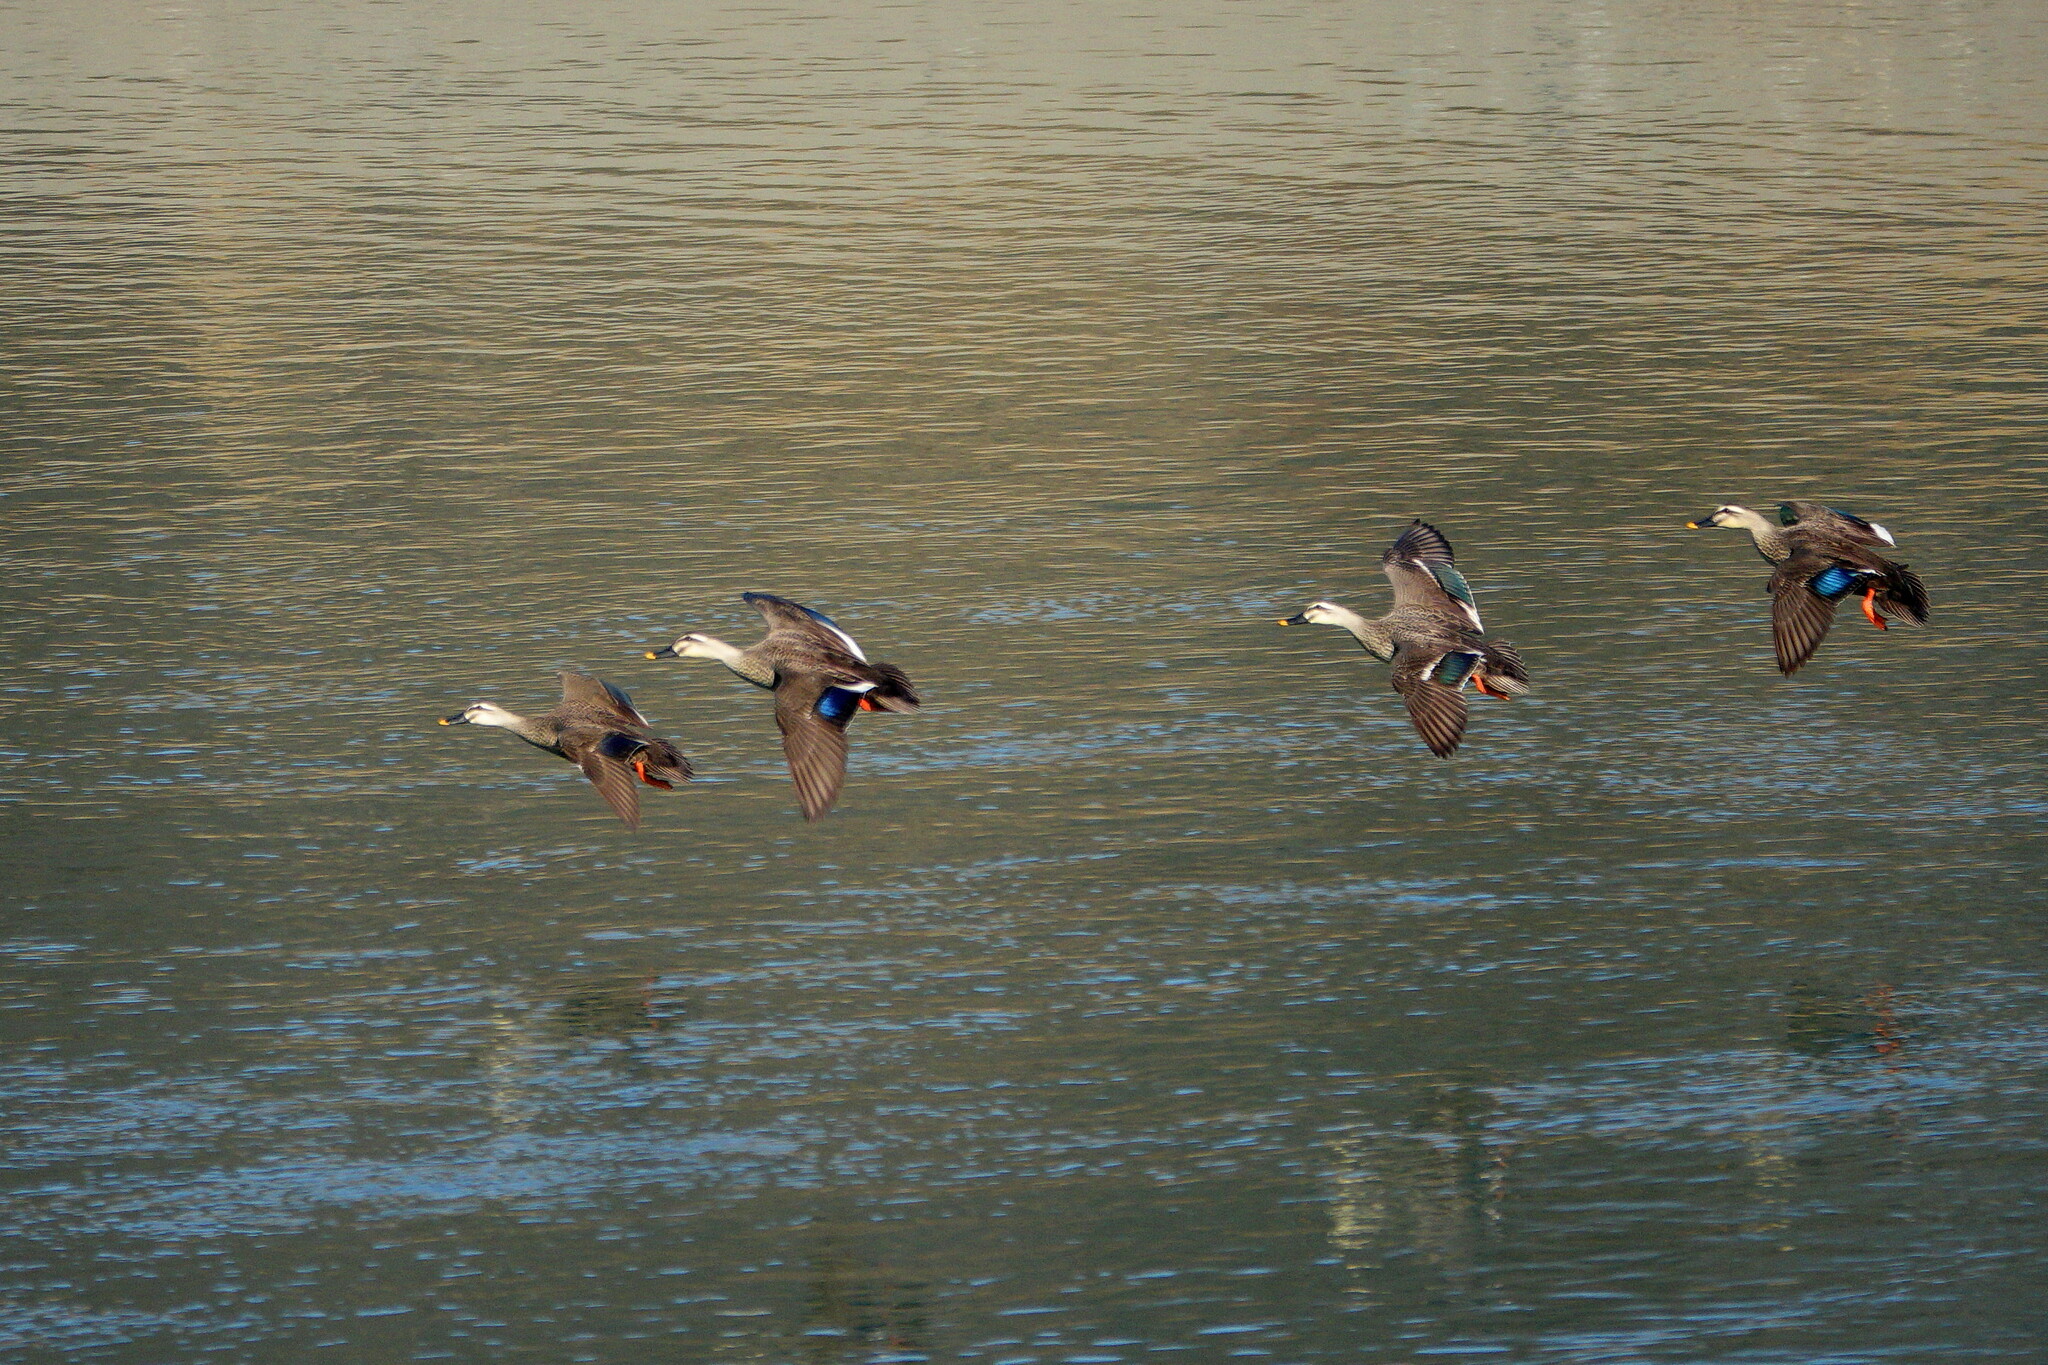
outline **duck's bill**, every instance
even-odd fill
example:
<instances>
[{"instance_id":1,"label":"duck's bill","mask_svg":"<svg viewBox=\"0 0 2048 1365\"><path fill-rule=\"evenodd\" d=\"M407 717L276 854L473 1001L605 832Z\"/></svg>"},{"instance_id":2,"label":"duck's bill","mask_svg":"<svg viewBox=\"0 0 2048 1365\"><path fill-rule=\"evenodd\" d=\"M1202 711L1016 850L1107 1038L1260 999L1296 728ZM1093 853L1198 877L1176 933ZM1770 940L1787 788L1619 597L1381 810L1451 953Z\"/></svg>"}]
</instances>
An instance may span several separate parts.
<instances>
[{"instance_id":1,"label":"duck's bill","mask_svg":"<svg viewBox=\"0 0 2048 1365\"><path fill-rule=\"evenodd\" d=\"M465 712L438 719L438 724L446 726L448 725L465 724L469 723Z\"/></svg>"},{"instance_id":2,"label":"duck's bill","mask_svg":"<svg viewBox=\"0 0 2048 1365\"><path fill-rule=\"evenodd\" d=\"M1713 513L1694 520L1689 520L1686 524L1687 529L1708 529L1713 523Z\"/></svg>"},{"instance_id":3,"label":"duck's bill","mask_svg":"<svg viewBox=\"0 0 2048 1365\"><path fill-rule=\"evenodd\" d=\"M1304 612L1291 617L1277 619L1277 623L1286 626L1302 625L1310 623Z\"/></svg>"},{"instance_id":4,"label":"duck's bill","mask_svg":"<svg viewBox=\"0 0 2048 1365\"><path fill-rule=\"evenodd\" d=\"M669 645L646 651L644 657L651 660L656 659L678 657L673 645Z\"/></svg>"}]
</instances>

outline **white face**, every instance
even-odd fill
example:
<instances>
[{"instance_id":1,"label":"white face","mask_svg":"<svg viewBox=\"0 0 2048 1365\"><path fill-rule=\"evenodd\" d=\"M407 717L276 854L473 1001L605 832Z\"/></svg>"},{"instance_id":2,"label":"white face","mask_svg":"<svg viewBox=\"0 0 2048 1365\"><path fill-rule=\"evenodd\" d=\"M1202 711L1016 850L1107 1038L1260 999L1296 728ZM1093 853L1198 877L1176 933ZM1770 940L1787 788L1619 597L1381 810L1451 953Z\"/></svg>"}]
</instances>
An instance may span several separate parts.
<instances>
[{"instance_id":1,"label":"white face","mask_svg":"<svg viewBox=\"0 0 2048 1365\"><path fill-rule=\"evenodd\" d=\"M466 723L506 728L513 718L509 712L491 702L477 702L466 708L461 714L461 719Z\"/></svg>"},{"instance_id":2,"label":"white face","mask_svg":"<svg viewBox=\"0 0 2048 1365\"><path fill-rule=\"evenodd\" d=\"M1316 601L1304 608L1301 614L1308 622L1327 624L1337 623L1339 619L1337 613L1341 610L1336 604L1325 601Z\"/></svg>"},{"instance_id":3,"label":"white face","mask_svg":"<svg viewBox=\"0 0 2048 1365\"><path fill-rule=\"evenodd\" d=\"M671 647L678 657L710 657L713 653L712 645L715 643L711 637L698 633L691 633L680 636Z\"/></svg>"}]
</instances>

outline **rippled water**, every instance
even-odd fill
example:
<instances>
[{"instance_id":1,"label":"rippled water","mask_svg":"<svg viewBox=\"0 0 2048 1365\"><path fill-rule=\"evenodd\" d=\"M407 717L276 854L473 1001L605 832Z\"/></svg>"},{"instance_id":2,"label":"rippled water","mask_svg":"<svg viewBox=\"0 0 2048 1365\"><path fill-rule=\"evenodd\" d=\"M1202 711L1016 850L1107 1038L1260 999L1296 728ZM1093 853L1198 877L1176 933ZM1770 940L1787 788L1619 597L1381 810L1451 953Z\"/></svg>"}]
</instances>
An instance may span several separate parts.
<instances>
[{"instance_id":1,"label":"rippled water","mask_svg":"<svg viewBox=\"0 0 2048 1365\"><path fill-rule=\"evenodd\" d=\"M10 1358L1094 1362L1181 1359L1873 1362L2034 1358L2047 1132L2041 643L2048 21L2034 4L1052 4L20 6L0 10L7 455L0 480L6 865L2 1341ZM1337 632L1272 626L1311 597L1380 601L1376 554L1415 515L1449 533L1495 632L1524 649L1536 695L1480 707L1454 762L1425 754L1376 666ZM923 714L859 719L845 800L816 827L797 819L764 698L712 666L639 657L689 627L750 638L749 588L814 602L919 681ZM1804 495L1881 517L1934 594L1935 630L1876 634L1851 614L1796 679L1772 670L1763 566L1739 536L1681 529L1716 504ZM477 697L533 709L566 664L604 671L684 744L703 773L627 835L573 771L498 735L431 724Z\"/></svg>"}]
</instances>

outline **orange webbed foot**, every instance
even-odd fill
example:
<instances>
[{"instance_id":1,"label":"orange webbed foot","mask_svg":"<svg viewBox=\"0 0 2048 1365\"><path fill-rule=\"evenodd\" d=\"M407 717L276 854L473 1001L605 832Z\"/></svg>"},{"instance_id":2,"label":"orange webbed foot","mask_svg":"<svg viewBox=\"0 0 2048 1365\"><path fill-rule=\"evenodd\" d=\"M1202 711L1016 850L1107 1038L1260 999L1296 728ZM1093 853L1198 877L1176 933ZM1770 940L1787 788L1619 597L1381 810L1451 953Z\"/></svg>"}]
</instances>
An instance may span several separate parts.
<instances>
[{"instance_id":1,"label":"orange webbed foot","mask_svg":"<svg viewBox=\"0 0 2048 1365\"><path fill-rule=\"evenodd\" d=\"M1877 590L1877 586L1873 585L1866 590L1860 604L1863 613L1873 626L1881 630L1888 629L1887 622L1874 611L1873 600Z\"/></svg>"},{"instance_id":2,"label":"orange webbed foot","mask_svg":"<svg viewBox=\"0 0 2048 1365\"><path fill-rule=\"evenodd\" d=\"M673 790L673 784L661 779L650 776L646 770L644 760L635 760L632 766L642 782L650 786L665 790Z\"/></svg>"}]
</instances>

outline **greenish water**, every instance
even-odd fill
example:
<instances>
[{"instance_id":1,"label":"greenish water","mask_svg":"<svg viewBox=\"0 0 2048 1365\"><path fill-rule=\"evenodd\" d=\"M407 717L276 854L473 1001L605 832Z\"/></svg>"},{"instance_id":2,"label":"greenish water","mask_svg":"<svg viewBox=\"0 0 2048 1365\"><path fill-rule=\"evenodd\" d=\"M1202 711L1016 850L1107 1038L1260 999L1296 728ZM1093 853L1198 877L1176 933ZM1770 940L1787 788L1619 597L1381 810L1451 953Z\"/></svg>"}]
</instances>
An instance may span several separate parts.
<instances>
[{"instance_id":1,"label":"greenish water","mask_svg":"<svg viewBox=\"0 0 2048 1365\"><path fill-rule=\"evenodd\" d=\"M896 6L10 6L5 33L0 658L6 894L0 902L0 1343L20 1360L1146 1361L1953 1362L2036 1358L2048 1043L2043 915L2044 332L2048 20L2020 2L1783 11L1732 4L1025 5ZM1377 666L1339 633L1271 624L1319 596L1378 610L1378 552L1415 515L1448 533L1494 633L1523 649L1536 694L1480 705L1454 761L1427 756ZM818 826L798 819L765 698L715 667L640 658L686 628L751 639L750 588L812 602L918 681L922 714L858 718L845 798ZM1934 630L1874 632L1851 613L1796 679L1772 668L1764 565L1736 534L1682 529L1718 504L1817 495L1884 521L1933 594ZM535 709L571 664L617 680L700 768L629 836L574 771L501 736L432 724L476 698Z\"/></svg>"}]
</instances>

